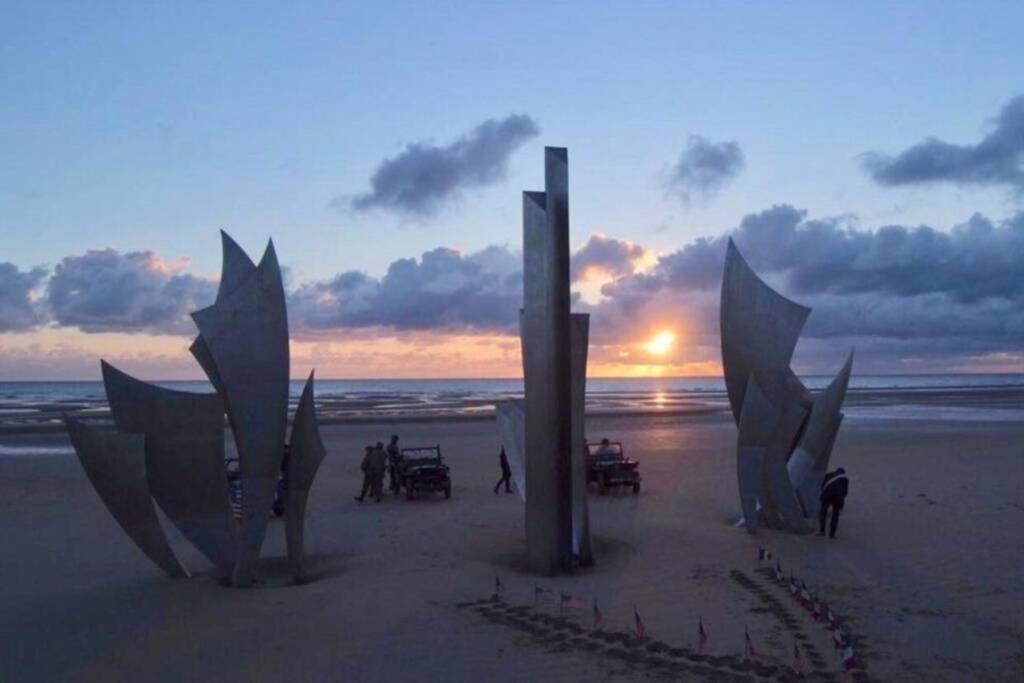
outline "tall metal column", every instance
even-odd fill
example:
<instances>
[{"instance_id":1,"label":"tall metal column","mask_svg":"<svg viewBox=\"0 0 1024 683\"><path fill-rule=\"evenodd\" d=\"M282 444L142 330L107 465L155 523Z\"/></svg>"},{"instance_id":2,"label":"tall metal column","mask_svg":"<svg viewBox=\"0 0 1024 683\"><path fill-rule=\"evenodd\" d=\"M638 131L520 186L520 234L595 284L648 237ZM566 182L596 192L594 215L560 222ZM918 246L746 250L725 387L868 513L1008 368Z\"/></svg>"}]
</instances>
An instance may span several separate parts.
<instances>
[{"instance_id":1,"label":"tall metal column","mask_svg":"<svg viewBox=\"0 0 1024 683\"><path fill-rule=\"evenodd\" d=\"M522 321L526 407L527 495L526 507L527 556L530 569L536 573L551 574L572 568L572 465L570 456L572 445L570 297L568 197L568 162L566 149L546 147L545 152L545 192L523 192L524 259L524 307Z\"/></svg>"}]
</instances>

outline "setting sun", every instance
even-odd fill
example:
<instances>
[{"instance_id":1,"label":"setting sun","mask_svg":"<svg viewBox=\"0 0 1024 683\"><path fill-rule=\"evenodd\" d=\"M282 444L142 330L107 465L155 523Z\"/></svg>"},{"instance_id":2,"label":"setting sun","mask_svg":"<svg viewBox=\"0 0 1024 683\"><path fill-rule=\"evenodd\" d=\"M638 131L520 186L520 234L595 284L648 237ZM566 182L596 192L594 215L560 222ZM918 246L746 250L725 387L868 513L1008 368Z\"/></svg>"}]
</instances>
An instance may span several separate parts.
<instances>
[{"instance_id":1,"label":"setting sun","mask_svg":"<svg viewBox=\"0 0 1024 683\"><path fill-rule=\"evenodd\" d=\"M665 355L672 347L676 339L675 333L666 330L658 333L647 342L644 346L645 350L655 355Z\"/></svg>"}]
</instances>

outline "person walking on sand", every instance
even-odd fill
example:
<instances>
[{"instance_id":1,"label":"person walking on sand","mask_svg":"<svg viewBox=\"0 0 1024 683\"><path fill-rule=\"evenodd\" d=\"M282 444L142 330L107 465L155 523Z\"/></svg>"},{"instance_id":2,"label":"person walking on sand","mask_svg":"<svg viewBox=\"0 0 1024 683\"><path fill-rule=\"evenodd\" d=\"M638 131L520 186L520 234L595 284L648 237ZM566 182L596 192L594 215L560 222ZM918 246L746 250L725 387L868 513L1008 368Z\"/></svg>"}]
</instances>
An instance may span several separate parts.
<instances>
[{"instance_id":1,"label":"person walking on sand","mask_svg":"<svg viewBox=\"0 0 1024 683\"><path fill-rule=\"evenodd\" d=\"M835 539L839 517L848 493L849 483L844 469L840 467L836 470L826 474L821 488L819 518L819 536L824 536L825 532L826 519L829 508L833 509L830 524L830 538Z\"/></svg>"},{"instance_id":2,"label":"person walking on sand","mask_svg":"<svg viewBox=\"0 0 1024 683\"><path fill-rule=\"evenodd\" d=\"M494 493L497 495L502 484L505 486L506 493L513 493L510 484L511 474L511 470L504 447L502 445L499 457L502 476L494 487Z\"/></svg>"},{"instance_id":3,"label":"person walking on sand","mask_svg":"<svg viewBox=\"0 0 1024 683\"><path fill-rule=\"evenodd\" d=\"M361 503L372 486L373 477L371 473L374 450L373 446L367 445L365 448L365 453L361 465L361 470L363 473L363 481L360 494L354 499Z\"/></svg>"},{"instance_id":4,"label":"person walking on sand","mask_svg":"<svg viewBox=\"0 0 1024 683\"><path fill-rule=\"evenodd\" d=\"M401 457L401 452L398 445L399 437L396 435L392 435L391 440L387 447L388 464L389 486L390 492L397 495L400 491L400 482L399 469Z\"/></svg>"},{"instance_id":5,"label":"person walking on sand","mask_svg":"<svg viewBox=\"0 0 1024 683\"><path fill-rule=\"evenodd\" d=\"M371 457L371 494L376 498L377 502L381 502L383 491L383 482L387 467L387 455L383 442L377 442Z\"/></svg>"}]
</instances>

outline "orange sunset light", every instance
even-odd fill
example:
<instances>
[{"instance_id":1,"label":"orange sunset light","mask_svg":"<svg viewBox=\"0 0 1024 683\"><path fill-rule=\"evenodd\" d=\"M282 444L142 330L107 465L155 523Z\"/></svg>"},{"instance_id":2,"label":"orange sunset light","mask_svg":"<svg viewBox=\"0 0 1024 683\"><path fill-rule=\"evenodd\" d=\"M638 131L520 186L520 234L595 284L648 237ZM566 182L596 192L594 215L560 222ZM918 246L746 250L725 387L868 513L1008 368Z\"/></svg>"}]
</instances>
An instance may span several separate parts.
<instances>
[{"instance_id":1,"label":"orange sunset light","mask_svg":"<svg viewBox=\"0 0 1024 683\"><path fill-rule=\"evenodd\" d=\"M667 354L672 348L676 340L676 334L669 330L663 330L654 335L650 340L643 345L644 349L653 355L662 356Z\"/></svg>"}]
</instances>

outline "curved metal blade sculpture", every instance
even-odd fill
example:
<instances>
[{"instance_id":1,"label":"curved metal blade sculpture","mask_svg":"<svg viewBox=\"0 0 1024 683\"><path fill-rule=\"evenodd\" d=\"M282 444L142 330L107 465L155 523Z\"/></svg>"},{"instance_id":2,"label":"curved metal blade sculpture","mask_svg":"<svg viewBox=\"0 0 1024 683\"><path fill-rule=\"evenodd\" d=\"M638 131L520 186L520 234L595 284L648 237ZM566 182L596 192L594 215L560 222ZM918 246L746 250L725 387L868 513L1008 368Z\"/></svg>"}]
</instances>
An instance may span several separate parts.
<instances>
[{"instance_id":1,"label":"curved metal blade sculpture","mask_svg":"<svg viewBox=\"0 0 1024 683\"><path fill-rule=\"evenodd\" d=\"M803 534L811 530L803 518L817 515L818 493L842 419L841 409L852 369L853 351L832 383L814 398L790 367L793 351L811 309L793 302L772 289L755 274L730 239L725 262L720 305L722 356L726 387L738 431L737 476L744 523L749 533L755 533L759 524Z\"/></svg>"},{"instance_id":2,"label":"curved metal blade sculpture","mask_svg":"<svg viewBox=\"0 0 1024 683\"><path fill-rule=\"evenodd\" d=\"M216 390L210 394L174 391L140 381L101 361L104 383L114 423L114 430L100 429L65 415L66 425L83 467L108 508L135 543L172 578L189 576L170 545L153 507L153 499L183 536L217 567L230 574L233 586L252 585L285 455L289 370L288 328L281 272L271 240L258 267L224 231L222 277L214 305L192 314L200 333L190 349ZM285 472L285 512L289 565L296 580L303 580L303 534L306 503L312 481L325 454L313 401L313 377L311 372L297 408ZM241 520L237 525L232 516L224 447L225 412L237 446L240 470Z\"/></svg>"}]
</instances>

